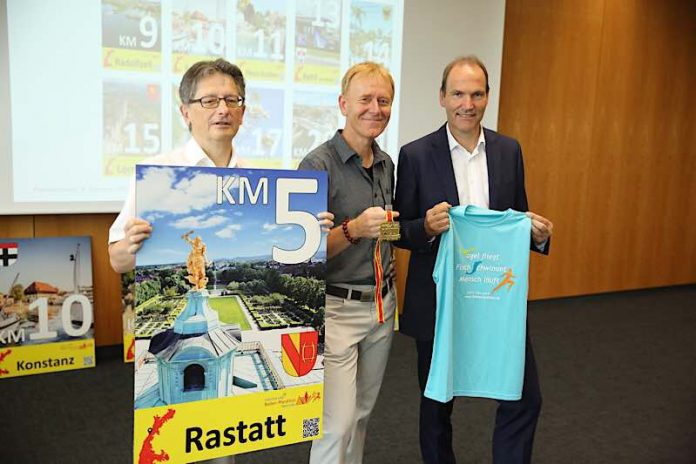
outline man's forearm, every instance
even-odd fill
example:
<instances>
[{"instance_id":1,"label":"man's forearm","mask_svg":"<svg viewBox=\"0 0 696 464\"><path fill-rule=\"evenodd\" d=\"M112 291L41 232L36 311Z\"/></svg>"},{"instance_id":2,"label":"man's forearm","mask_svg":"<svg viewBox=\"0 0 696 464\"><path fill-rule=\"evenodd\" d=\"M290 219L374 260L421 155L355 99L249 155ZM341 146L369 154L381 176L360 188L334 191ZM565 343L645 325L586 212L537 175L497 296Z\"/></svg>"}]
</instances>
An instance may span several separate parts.
<instances>
[{"instance_id":1,"label":"man's forearm","mask_svg":"<svg viewBox=\"0 0 696 464\"><path fill-rule=\"evenodd\" d=\"M338 225L338 226L331 229L327 238L327 255L328 259L330 259L341 253L346 249L352 245L348 242L342 229L342 225Z\"/></svg>"},{"instance_id":2,"label":"man's forearm","mask_svg":"<svg viewBox=\"0 0 696 464\"><path fill-rule=\"evenodd\" d=\"M114 271L120 273L124 273L132 270L135 266L135 255L128 252L128 243L125 238L121 240L110 244L108 250L109 251L110 263Z\"/></svg>"}]
</instances>

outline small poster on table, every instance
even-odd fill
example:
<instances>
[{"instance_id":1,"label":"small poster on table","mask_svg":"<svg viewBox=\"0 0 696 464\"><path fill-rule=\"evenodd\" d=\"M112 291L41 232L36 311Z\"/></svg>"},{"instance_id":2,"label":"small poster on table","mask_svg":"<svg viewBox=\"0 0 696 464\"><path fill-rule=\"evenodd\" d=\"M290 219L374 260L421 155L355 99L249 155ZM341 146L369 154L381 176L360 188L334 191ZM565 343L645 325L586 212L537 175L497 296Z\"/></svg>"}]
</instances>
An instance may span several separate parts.
<instances>
[{"instance_id":1,"label":"small poster on table","mask_svg":"<svg viewBox=\"0 0 696 464\"><path fill-rule=\"evenodd\" d=\"M93 292L90 237L59 237L55 238L0 238L0 379L5 378L91 367L95 366L95 351L93 321Z\"/></svg>"}]
</instances>

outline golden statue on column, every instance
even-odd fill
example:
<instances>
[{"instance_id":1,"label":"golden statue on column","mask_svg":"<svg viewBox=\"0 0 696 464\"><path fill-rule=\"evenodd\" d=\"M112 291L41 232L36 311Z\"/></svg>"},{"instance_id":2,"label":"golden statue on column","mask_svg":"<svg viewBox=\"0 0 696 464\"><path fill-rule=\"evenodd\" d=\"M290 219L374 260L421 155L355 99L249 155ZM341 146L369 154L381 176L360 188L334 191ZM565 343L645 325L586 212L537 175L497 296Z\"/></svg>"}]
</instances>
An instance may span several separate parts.
<instances>
[{"instance_id":1,"label":"golden statue on column","mask_svg":"<svg viewBox=\"0 0 696 464\"><path fill-rule=\"evenodd\" d=\"M208 263L206 252L207 248L199 235L192 239L190 237L195 231L190 231L181 237L192 247L187 260L187 270L189 274L187 277L188 281L194 286L194 290L198 290L205 289L208 281L205 270Z\"/></svg>"}]
</instances>

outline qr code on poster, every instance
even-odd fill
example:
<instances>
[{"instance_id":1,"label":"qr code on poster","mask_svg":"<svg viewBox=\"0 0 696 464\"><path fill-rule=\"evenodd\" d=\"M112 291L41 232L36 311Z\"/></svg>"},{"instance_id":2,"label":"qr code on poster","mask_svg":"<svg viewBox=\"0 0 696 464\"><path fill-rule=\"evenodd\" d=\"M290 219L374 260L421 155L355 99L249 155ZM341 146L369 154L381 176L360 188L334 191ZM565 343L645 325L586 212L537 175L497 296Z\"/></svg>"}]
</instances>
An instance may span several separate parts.
<instances>
[{"instance_id":1,"label":"qr code on poster","mask_svg":"<svg viewBox=\"0 0 696 464\"><path fill-rule=\"evenodd\" d=\"M93 357L91 356L84 356L83 361L83 363L85 367L92 366L94 363Z\"/></svg>"},{"instance_id":2,"label":"qr code on poster","mask_svg":"<svg viewBox=\"0 0 696 464\"><path fill-rule=\"evenodd\" d=\"M319 435L319 418L313 418L309 419L303 419L303 438L308 438L315 437Z\"/></svg>"}]
</instances>

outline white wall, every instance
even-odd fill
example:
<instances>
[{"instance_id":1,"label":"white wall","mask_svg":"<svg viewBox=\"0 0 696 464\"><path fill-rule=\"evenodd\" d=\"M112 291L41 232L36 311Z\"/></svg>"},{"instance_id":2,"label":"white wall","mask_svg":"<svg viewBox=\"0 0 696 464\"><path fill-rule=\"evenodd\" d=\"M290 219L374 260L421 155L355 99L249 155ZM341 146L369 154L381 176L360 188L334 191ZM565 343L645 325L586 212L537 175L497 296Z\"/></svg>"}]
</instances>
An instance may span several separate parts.
<instances>
[{"instance_id":1,"label":"white wall","mask_svg":"<svg viewBox=\"0 0 696 464\"><path fill-rule=\"evenodd\" d=\"M447 63L457 56L475 54L483 61L488 70L491 90L488 107L483 122L486 127L493 129L497 127L505 9L505 0L436 0L432 1L406 0L404 7L403 46L400 98L400 123L399 146L403 145L436 129L446 121L444 110L439 106L438 95L443 70ZM396 153L390 153L396 158Z\"/></svg>"}]
</instances>

